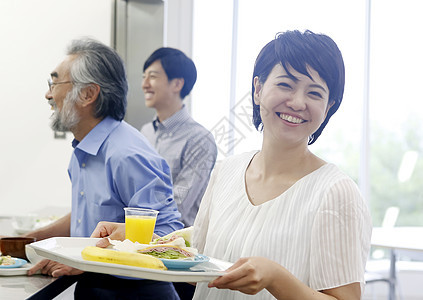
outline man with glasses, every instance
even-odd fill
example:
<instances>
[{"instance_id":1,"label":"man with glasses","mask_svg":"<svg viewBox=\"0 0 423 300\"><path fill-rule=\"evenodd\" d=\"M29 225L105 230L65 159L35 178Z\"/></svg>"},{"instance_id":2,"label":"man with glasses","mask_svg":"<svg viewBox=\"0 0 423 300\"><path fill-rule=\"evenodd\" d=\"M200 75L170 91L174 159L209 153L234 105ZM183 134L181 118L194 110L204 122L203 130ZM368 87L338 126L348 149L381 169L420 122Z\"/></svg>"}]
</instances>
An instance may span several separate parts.
<instances>
[{"instance_id":1,"label":"man with glasses","mask_svg":"<svg viewBox=\"0 0 423 300\"><path fill-rule=\"evenodd\" d=\"M113 49L91 39L74 40L68 50L66 58L56 67L48 81L49 89L46 94L46 98L54 111L51 119L51 128L57 131L70 131L75 136L72 145L74 149L68 171L72 184L72 212L50 225L27 234L35 237L39 240L56 236L89 237L99 221L125 222L124 207L141 207L159 210L155 228L155 234L164 235L183 227L177 207L172 195L171 175L167 163L152 147L141 133L123 120L126 111L128 86L123 62ZM179 299L171 283L145 280L132 280L106 275L85 273L81 275L75 290L75 296L110 299L138 299L142 293L144 299ZM31 275L40 269L45 273L55 277L63 275L80 275L81 271L50 261L44 260L33 267L27 274Z\"/></svg>"}]
</instances>

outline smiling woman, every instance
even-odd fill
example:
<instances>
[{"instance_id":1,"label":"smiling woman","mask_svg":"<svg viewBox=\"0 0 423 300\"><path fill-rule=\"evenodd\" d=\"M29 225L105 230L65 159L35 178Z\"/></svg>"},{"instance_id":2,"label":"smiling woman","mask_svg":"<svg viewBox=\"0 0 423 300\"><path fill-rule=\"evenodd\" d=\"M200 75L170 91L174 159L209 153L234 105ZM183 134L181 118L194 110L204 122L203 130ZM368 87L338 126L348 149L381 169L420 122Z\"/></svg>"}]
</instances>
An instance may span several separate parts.
<instances>
[{"instance_id":1,"label":"smiling woman","mask_svg":"<svg viewBox=\"0 0 423 300\"><path fill-rule=\"evenodd\" d=\"M315 53L310 53L310 50L295 39L295 35L300 35L300 32L292 32L291 43L281 44L273 59L268 58L275 50L272 48L277 38L262 49L256 62L255 69L253 76L253 94L268 79L269 73L273 76L271 82L278 87L280 91L285 91L285 94L278 93L275 97L283 97L288 94L291 98L289 102L294 104L293 110L301 109L306 103L299 101L306 94L306 99L315 100L323 100L318 102L323 102L325 113L324 118L320 120L309 119L308 122L312 121L317 122L325 120L318 125L310 136L309 144L312 144L320 135L332 115L336 112L340 105L342 100L344 90L345 78L345 70L343 60L337 47L330 39L322 38L322 41L318 41L314 34L305 34L304 37L308 43L313 44L317 48ZM258 93L253 104L253 121L257 130L261 122L260 114L258 109L257 97L261 95ZM329 53L324 52L324 48L328 48L339 55L333 58L333 63L329 64L321 63L329 60ZM308 58L301 57L301 59L295 56L294 48L301 48L303 53L308 53ZM282 72L276 69L278 68L282 68ZM270 67L276 64L272 70ZM297 76L301 74L301 79ZM307 103L314 103L309 101Z\"/></svg>"},{"instance_id":2,"label":"smiling woman","mask_svg":"<svg viewBox=\"0 0 423 300\"><path fill-rule=\"evenodd\" d=\"M352 144L348 149L358 150L359 140L357 133L360 127L360 123L352 119L352 115L359 116L361 102L356 100L362 98L363 58L361 54L364 46L363 42L365 9L364 2L350 2L342 4L335 0L320 2L307 0L291 1L262 1L259 6L255 1L247 0L245 1L217 1L219 9L211 7L207 2L196 3L194 17L194 60L198 61L199 77L194 96L202 99L202 108L193 103L193 115L212 129L218 144L220 159L233 154L238 154L260 146L262 136L253 129L251 121L251 85L250 81L251 67L258 52L264 43L273 38L277 32L292 29L310 29L316 32L325 32L335 39L343 52L348 69L348 80L346 84L345 97L352 100L343 105L343 108L331 122L336 123L327 130L323 139L331 143L338 128L342 128L342 134L348 136ZM213 97L205 87L217 77L219 81L219 98ZM208 49L205 44L214 44L219 45L218 49ZM214 40L211 31L219 33L219 40ZM325 148L326 143L318 143L314 148ZM237 40L236 49L230 47L233 39ZM205 24L214 23L214 27L204 28ZM226 28L233 26L232 37ZM345 163L337 158L337 162L343 167ZM229 79L230 72L235 72L235 76ZM204 60L203 57L213 57L213 60ZM215 15L219 15L219 22L215 21ZM230 93L230 87L235 89L234 94ZM357 171L356 167L351 175L355 175ZM236 52L232 55L231 63L231 50ZM222 64L213 64L219 60ZM346 119L350 122L339 122ZM203 41L207 35L207 43ZM238 7L232 4L238 2ZM234 70L230 70L231 65Z\"/></svg>"},{"instance_id":3,"label":"smiling woman","mask_svg":"<svg viewBox=\"0 0 423 300\"><path fill-rule=\"evenodd\" d=\"M213 5L199 1L194 7L194 59L197 63L199 78L193 96L202 100L201 106L193 102L193 115L211 129L216 138L220 159L260 147L262 135L253 129L251 121L250 75L252 63L261 46L279 31L296 28L324 32L335 39L343 53L348 77L345 87L343 106L330 121L331 125L311 148L322 157L334 162L357 182L371 209L374 225L380 225L387 207L394 205L401 207L398 225L423 225L423 195L419 184L423 178L422 141L422 100L415 94L423 64L423 44L418 37L423 21L418 15L423 10L423 2L418 0L360 1L341 2L336 0L316 1L311 0L285 1L262 0L259 5L253 0L234 1L216 0ZM408 180L404 182L398 176L403 159L410 151L418 154ZM218 98L208 91L209 82L219 82ZM401 64L386 64L389 58L401 56ZM392 74L407 74L407 76L396 76L393 85L386 83L393 82ZM231 47L233 39L236 41L236 48ZM210 43L220 47L209 47ZM392 22L393 15L398 22ZM206 56L214 59L203 60ZM236 91L231 94L231 86ZM233 31L226 30L232 26Z\"/></svg>"},{"instance_id":4,"label":"smiling woman","mask_svg":"<svg viewBox=\"0 0 423 300\"><path fill-rule=\"evenodd\" d=\"M254 77L254 124L258 130L261 124L270 123L263 129L269 131L274 131L274 136L281 135L291 134L293 138L300 139L300 143L305 138L310 140L309 143L313 142L318 138L313 138L313 135L308 132L316 132L323 122L329 109L334 105L335 101L329 102L329 95L327 85L320 77L316 71L312 69L308 70L309 77L298 72L291 67L286 71L282 66L278 64L272 70L265 80L258 77ZM271 124L272 120L278 124L281 119L286 126L274 126Z\"/></svg>"},{"instance_id":5,"label":"smiling woman","mask_svg":"<svg viewBox=\"0 0 423 300\"><path fill-rule=\"evenodd\" d=\"M258 129L262 123L263 139L261 150L234 156L226 159L215 169L201 204L194 226L194 246L205 255L234 263L227 273L207 285L201 282L197 286L194 299L243 299L244 295L231 290L253 295L257 299L332 299L360 299L364 289L364 270L370 247L371 221L366 204L354 182L334 165L326 162L309 151L309 144L316 141L332 114L337 110L343 97L344 77L344 66L342 56L336 44L328 36L307 31L287 31L278 35L261 50L254 65L252 99L254 103L254 123Z\"/></svg>"}]
</instances>

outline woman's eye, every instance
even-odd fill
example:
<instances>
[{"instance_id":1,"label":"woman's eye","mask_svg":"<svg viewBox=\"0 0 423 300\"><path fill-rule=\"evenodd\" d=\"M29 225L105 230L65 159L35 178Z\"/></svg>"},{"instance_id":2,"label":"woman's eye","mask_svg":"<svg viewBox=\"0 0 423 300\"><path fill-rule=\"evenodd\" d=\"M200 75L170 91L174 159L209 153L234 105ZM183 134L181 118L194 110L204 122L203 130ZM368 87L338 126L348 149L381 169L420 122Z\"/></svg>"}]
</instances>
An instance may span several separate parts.
<instances>
[{"instance_id":1,"label":"woman's eye","mask_svg":"<svg viewBox=\"0 0 423 300\"><path fill-rule=\"evenodd\" d=\"M309 92L309 94L315 97L319 98L323 98L321 93L316 91L313 91Z\"/></svg>"},{"instance_id":2,"label":"woman's eye","mask_svg":"<svg viewBox=\"0 0 423 300\"><path fill-rule=\"evenodd\" d=\"M291 88L292 87L288 84L289 83L281 82L277 84L278 86L287 88Z\"/></svg>"}]
</instances>

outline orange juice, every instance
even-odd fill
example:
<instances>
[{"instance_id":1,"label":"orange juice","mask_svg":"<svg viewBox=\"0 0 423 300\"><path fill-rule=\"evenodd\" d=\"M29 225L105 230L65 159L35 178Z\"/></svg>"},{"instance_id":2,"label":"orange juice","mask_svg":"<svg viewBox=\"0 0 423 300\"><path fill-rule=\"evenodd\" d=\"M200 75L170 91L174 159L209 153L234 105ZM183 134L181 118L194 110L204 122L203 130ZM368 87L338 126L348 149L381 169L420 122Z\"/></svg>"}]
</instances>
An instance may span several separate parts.
<instances>
[{"instance_id":1,"label":"orange juice","mask_svg":"<svg viewBox=\"0 0 423 300\"><path fill-rule=\"evenodd\" d=\"M147 244L151 242L155 226L156 217L143 216L132 215L125 217L125 232L126 238L134 242L138 242L143 244Z\"/></svg>"}]
</instances>

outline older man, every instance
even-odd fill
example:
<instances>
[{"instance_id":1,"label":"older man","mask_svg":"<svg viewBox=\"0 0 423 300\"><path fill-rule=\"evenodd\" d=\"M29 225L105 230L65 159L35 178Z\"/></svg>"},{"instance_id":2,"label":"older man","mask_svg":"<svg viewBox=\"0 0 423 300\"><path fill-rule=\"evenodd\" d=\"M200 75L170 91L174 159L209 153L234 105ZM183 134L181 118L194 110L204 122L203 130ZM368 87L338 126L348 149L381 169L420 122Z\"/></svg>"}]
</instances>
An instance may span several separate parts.
<instances>
[{"instance_id":1,"label":"older man","mask_svg":"<svg viewBox=\"0 0 423 300\"><path fill-rule=\"evenodd\" d=\"M155 209L159 211L155 229L156 234L163 235L183 227L182 223L178 221L180 214L173 199L170 170L166 162L137 130L123 121L127 102L126 98L128 86L123 62L114 50L92 39L74 40L68 50L66 58L52 71L46 98L54 110L51 126L56 131L71 131L74 136L72 144L74 148L68 170L72 185L72 212L51 225L28 234L41 239L56 236L89 237L99 221L124 222L124 207L139 207ZM116 296L123 297L116 286L124 286L127 297L135 300L142 291L144 299L150 299L147 295L151 292L152 299L178 299L170 283L141 280L127 280L106 275L99 278L87 276L81 282L82 290L85 296L112 298ZM39 269L53 276L78 274L82 271L44 260L32 268L28 274L32 274Z\"/></svg>"}]
</instances>

